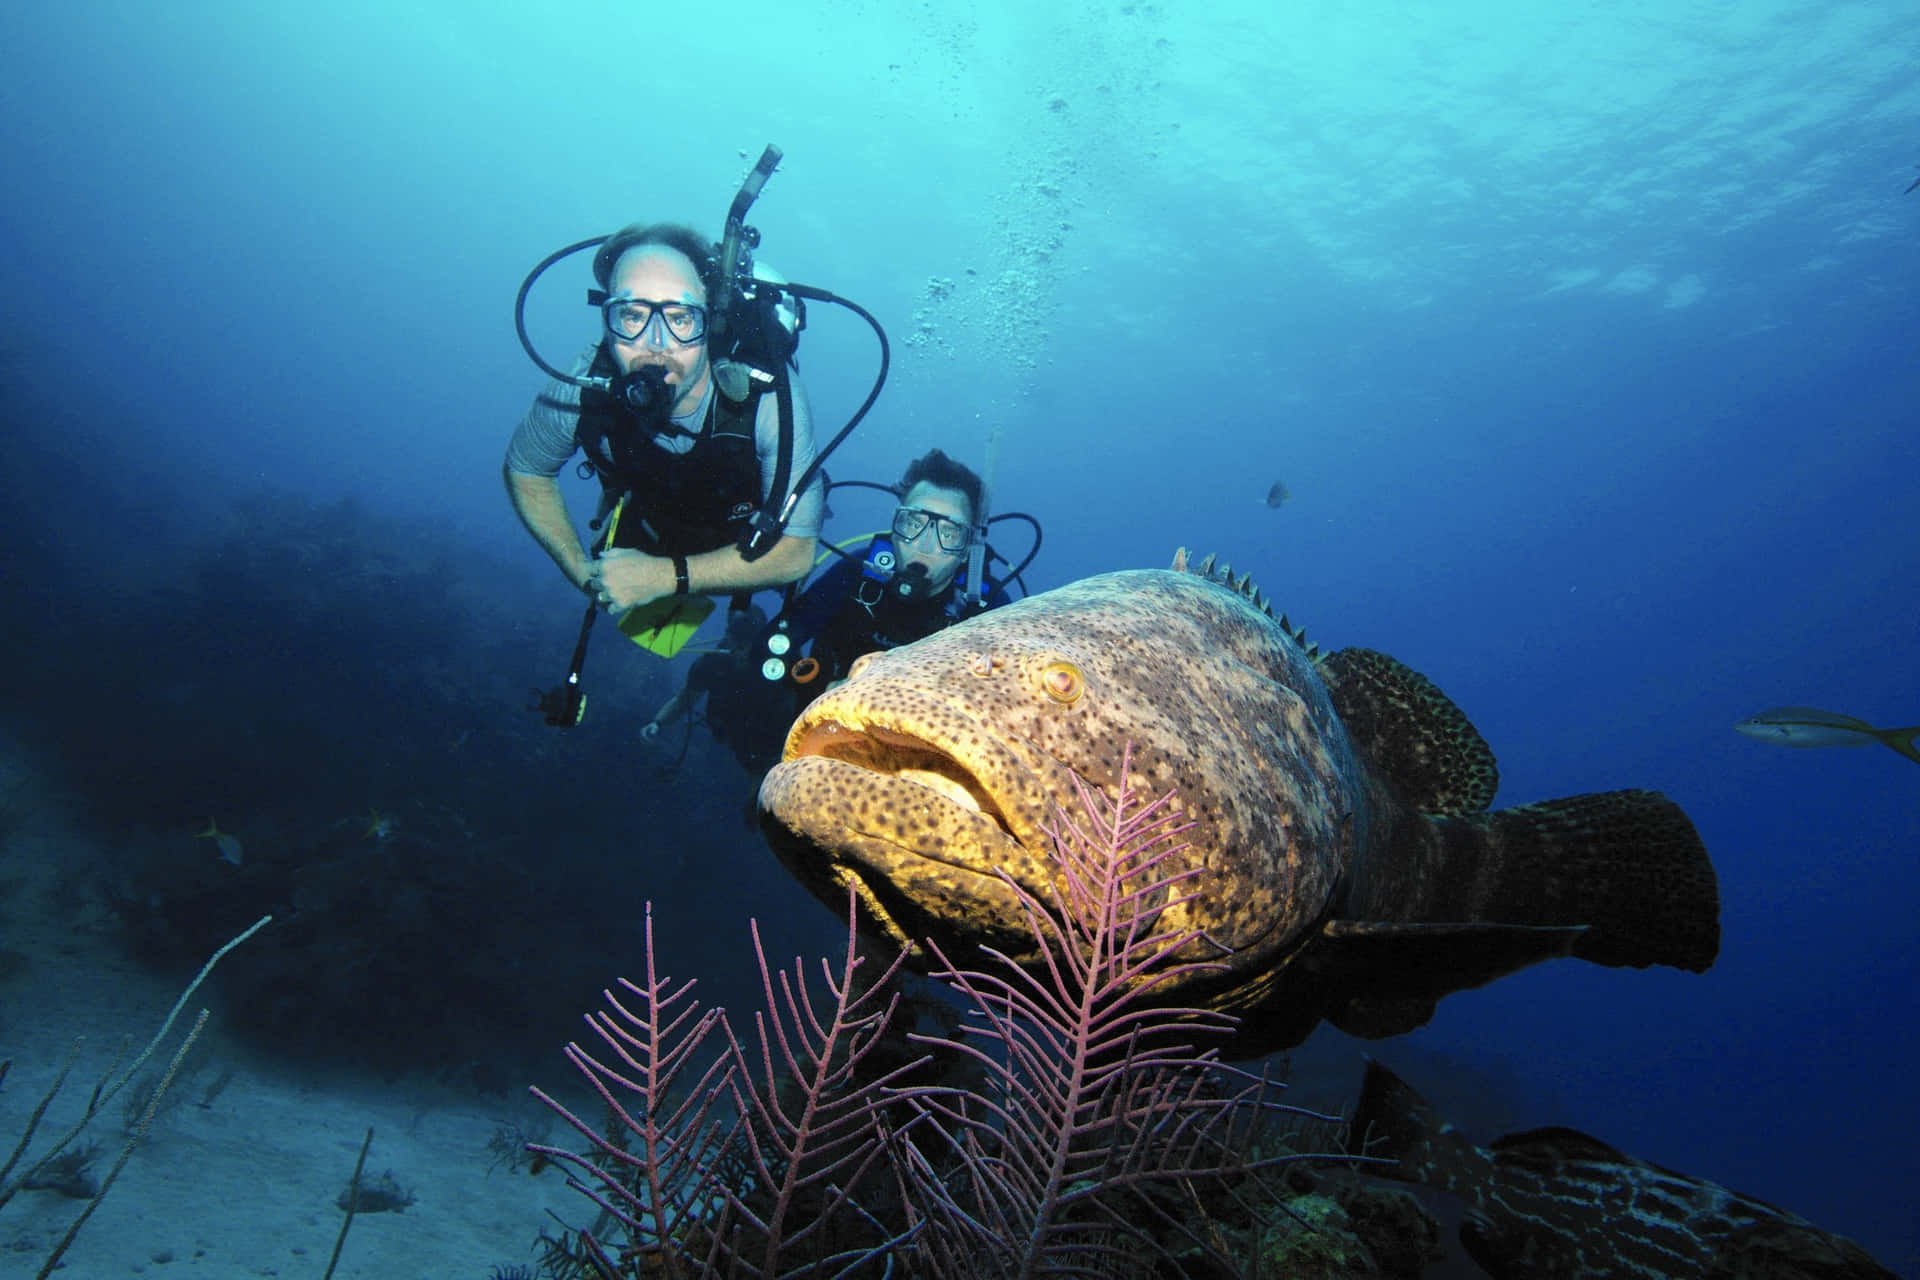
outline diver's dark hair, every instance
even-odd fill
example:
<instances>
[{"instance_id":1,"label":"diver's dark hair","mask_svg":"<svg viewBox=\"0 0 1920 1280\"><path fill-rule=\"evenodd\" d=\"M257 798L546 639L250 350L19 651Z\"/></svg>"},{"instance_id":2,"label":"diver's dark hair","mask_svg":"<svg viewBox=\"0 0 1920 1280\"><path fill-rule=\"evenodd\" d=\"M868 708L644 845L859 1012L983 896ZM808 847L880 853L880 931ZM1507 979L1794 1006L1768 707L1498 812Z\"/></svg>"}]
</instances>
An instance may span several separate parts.
<instances>
[{"instance_id":1,"label":"diver's dark hair","mask_svg":"<svg viewBox=\"0 0 1920 1280\"><path fill-rule=\"evenodd\" d=\"M768 618L765 610L756 604L749 604L744 609L730 610L726 617L725 638L730 641L738 635L748 640L766 626Z\"/></svg>"},{"instance_id":2,"label":"diver's dark hair","mask_svg":"<svg viewBox=\"0 0 1920 1280\"><path fill-rule=\"evenodd\" d=\"M935 448L909 464L897 488L898 495L903 498L916 485L923 482L963 493L968 501L970 521L976 523L981 519L983 500L983 483L980 477L968 467Z\"/></svg>"},{"instance_id":3,"label":"diver's dark hair","mask_svg":"<svg viewBox=\"0 0 1920 1280\"><path fill-rule=\"evenodd\" d=\"M708 297L716 292L717 270L713 245L693 229L683 224L662 222L649 224L633 223L614 233L603 242L593 258L593 276L602 289L609 289L612 271L621 256L635 246L659 245L679 252L692 262Z\"/></svg>"}]
</instances>

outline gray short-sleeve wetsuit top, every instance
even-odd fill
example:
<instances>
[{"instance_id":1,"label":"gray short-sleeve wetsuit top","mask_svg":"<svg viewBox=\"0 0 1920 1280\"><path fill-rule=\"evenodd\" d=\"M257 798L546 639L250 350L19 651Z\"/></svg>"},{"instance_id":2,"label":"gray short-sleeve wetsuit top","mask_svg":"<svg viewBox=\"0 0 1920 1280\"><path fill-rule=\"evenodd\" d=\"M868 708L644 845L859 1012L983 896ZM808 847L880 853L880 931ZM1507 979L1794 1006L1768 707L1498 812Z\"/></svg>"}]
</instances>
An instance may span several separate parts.
<instances>
[{"instance_id":1,"label":"gray short-sleeve wetsuit top","mask_svg":"<svg viewBox=\"0 0 1920 1280\"><path fill-rule=\"evenodd\" d=\"M516 428L505 456L509 472L553 478L578 450L576 434L580 413L580 388L555 378L542 390ZM755 446L761 474L760 486L763 499L774 482L778 464L779 418L777 397L770 392L761 396L755 417ZM794 416L794 438L789 485L812 464L816 453L809 405L801 382L790 374ZM785 531L786 535L811 539L820 533L825 487L817 475L797 504ZM672 419L675 426L690 432L705 421L716 389L710 376L707 393L692 413ZM692 449L695 438L685 435L656 435L652 443L666 452L682 454ZM595 353L591 347L573 371L584 376Z\"/></svg>"}]
</instances>

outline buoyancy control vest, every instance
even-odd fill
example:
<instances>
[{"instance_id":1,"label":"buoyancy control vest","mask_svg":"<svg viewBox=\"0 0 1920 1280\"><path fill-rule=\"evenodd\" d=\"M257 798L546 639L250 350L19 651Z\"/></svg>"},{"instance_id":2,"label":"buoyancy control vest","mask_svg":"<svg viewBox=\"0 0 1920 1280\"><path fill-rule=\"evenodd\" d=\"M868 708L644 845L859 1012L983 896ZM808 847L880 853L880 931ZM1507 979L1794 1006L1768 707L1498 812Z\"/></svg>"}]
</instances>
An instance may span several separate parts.
<instances>
[{"instance_id":1,"label":"buoyancy control vest","mask_svg":"<svg viewBox=\"0 0 1920 1280\"><path fill-rule=\"evenodd\" d=\"M811 653L831 681L843 678L853 659L863 653L887 650L922 639L980 610L968 611L960 579L949 584L939 595L912 601L899 600L886 587L896 565L892 541L883 535L871 541L865 559L841 561L818 585L816 634ZM1005 602L1006 596L995 588L989 595L987 608Z\"/></svg>"},{"instance_id":2,"label":"buoyancy control vest","mask_svg":"<svg viewBox=\"0 0 1920 1280\"><path fill-rule=\"evenodd\" d=\"M742 401L730 400L714 383L706 423L686 453L675 453L657 446L634 416L606 392L583 387L576 438L601 482L609 503L626 493L630 499L612 543L654 555L691 555L737 544L761 504L761 474L756 445L757 415L765 386L753 381ZM611 377L616 368L604 344L597 350L590 372L596 377Z\"/></svg>"}]
</instances>

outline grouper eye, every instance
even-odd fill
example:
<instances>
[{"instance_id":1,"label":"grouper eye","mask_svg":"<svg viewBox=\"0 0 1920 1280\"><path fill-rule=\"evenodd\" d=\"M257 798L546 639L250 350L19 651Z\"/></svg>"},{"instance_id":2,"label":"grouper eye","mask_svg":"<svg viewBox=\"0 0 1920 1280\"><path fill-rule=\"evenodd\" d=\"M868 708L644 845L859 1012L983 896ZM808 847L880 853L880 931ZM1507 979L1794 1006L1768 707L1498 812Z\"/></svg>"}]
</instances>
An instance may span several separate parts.
<instances>
[{"instance_id":1,"label":"grouper eye","mask_svg":"<svg viewBox=\"0 0 1920 1280\"><path fill-rule=\"evenodd\" d=\"M1062 704L1071 704L1077 701L1084 691L1084 680L1078 668L1069 662L1062 660L1049 663L1041 669L1039 677L1041 688L1048 697Z\"/></svg>"}]
</instances>

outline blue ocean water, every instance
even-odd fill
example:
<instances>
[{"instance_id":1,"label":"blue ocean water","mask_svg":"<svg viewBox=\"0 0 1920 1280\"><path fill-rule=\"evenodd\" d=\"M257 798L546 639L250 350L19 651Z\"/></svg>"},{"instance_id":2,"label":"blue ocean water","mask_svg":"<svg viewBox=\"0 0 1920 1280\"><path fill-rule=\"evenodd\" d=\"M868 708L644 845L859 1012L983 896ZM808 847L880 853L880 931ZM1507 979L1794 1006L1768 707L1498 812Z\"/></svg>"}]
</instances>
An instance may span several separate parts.
<instances>
[{"instance_id":1,"label":"blue ocean water","mask_svg":"<svg viewBox=\"0 0 1920 1280\"><path fill-rule=\"evenodd\" d=\"M779 874L739 818L751 784L703 740L673 776L623 733L682 673L597 640L591 722L569 738L524 713L525 692L560 675L578 604L513 522L499 485L500 452L541 379L516 344L510 306L524 271L552 248L645 217L712 227L764 143L787 153L754 212L767 262L872 309L894 340L889 388L830 470L882 481L934 444L978 460L998 432L995 503L1046 523L1035 589L1114 568L1165 564L1177 544L1222 552L1325 645L1381 648L1431 677L1469 713L1502 762L1502 804L1630 785L1661 788L1688 809L1714 857L1723 893L1724 954L1707 976L1550 964L1445 1002L1430 1027L1377 1053L1469 1062L1501 1079L1510 1127L1557 1123L1793 1209L1910 1274L1920 1265L1914 850L1920 846L1920 771L1888 750L1792 752L1734 735L1733 722L1776 704L1816 704L1885 725L1920 724L1916 273L1920 92L1912 83L1912 5L1640 3L1401 5L1023 5L749 4L673 17L636 6L80 4L0 16L0 358L8 431L6 717L96 809L124 885L206 851L179 833L214 813L257 846L327 850L389 811L426 853L481 832L496 841L458 928L491 928L502 987L555 982L554 1035L507 1054L538 1058L612 973L631 970L638 901L698 960L733 958L750 909L808 945L834 923ZM814 308L801 366L821 422L844 420L874 374L872 335L844 313ZM529 320L552 359L592 337L579 260L535 294ZM212 920L182 920L139 939L161 964L199 953ZM580 952L561 981L538 968L556 935ZM867 529L856 499L832 534Z\"/></svg>"}]
</instances>

